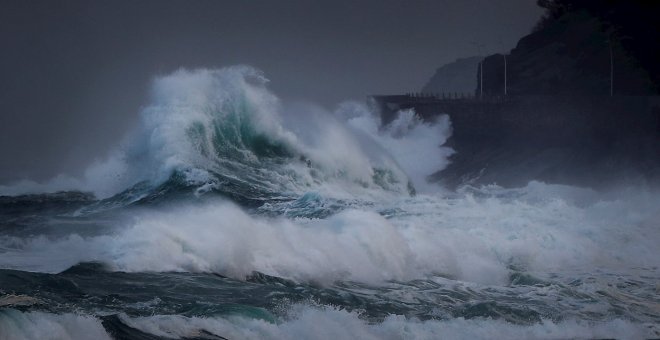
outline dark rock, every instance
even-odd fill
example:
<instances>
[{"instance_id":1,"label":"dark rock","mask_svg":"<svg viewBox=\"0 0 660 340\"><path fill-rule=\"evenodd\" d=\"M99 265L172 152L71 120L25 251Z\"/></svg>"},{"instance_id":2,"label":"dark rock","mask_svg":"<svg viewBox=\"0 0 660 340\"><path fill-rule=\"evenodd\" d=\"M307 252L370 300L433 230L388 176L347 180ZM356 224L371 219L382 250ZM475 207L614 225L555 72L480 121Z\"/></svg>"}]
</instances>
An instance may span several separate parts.
<instances>
[{"instance_id":1,"label":"dark rock","mask_svg":"<svg viewBox=\"0 0 660 340\"><path fill-rule=\"evenodd\" d=\"M517 45L506 57L507 95L609 95L651 95L658 93L648 71L641 67L635 56L622 45L622 40L608 29L600 19L585 12L566 13L542 29L522 38ZM488 95L504 95L505 59L501 53L485 57L483 64L483 94ZM477 84L475 90L480 92L480 68L475 68Z\"/></svg>"}]
</instances>

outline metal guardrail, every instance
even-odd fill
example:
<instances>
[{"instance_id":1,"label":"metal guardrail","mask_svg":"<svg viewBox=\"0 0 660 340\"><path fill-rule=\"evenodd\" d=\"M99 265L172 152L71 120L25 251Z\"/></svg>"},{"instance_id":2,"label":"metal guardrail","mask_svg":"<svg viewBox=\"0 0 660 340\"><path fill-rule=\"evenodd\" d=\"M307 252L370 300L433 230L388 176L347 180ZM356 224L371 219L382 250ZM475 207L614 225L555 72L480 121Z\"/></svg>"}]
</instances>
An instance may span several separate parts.
<instances>
[{"instance_id":1,"label":"metal guardrail","mask_svg":"<svg viewBox=\"0 0 660 340\"><path fill-rule=\"evenodd\" d=\"M450 92L436 93L425 93L420 92L416 93L406 93L404 96L409 98L410 101L454 101L458 100L462 101L485 102L495 103L500 102L505 102L510 100L514 97L499 95L477 95L473 93Z\"/></svg>"}]
</instances>

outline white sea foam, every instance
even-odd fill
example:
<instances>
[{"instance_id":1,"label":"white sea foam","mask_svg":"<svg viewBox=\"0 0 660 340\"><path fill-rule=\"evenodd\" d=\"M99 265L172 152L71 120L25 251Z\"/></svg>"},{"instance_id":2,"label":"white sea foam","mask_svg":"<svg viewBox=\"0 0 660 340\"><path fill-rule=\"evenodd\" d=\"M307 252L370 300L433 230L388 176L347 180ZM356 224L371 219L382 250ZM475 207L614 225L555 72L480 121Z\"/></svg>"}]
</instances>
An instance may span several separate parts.
<instances>
[{"instance_id":1,"label":"white sea foam","mask_svg":"<svg viewBox=\"0 0 660 340\"><path fill-rule=\"evenodd\" d=\"M442 146L451 134L451 124L447 115L440 115L434 123L425 122L411 109L401 111L393 121L383 127L379 116L375 113L370 111L364 104L352 102L342 103L337 111L337 115L344 118L349 126L364 133L377 142L382 148L386 149L404 170L411 179L418 192L437 192L440 188L428 181L427 177L445 168L449 163L448 158L455 152L450 148Z\"/></svg>"},{"instance_id":2,"label":"white sea foam","mask_svg":"<svg viewBox=\"0 0 660 340\"><path fill-rule=\"evenodd\" d=\"M420 320L407 318L400 315L390 315L381 322L370 323L360 318L359 314L332 307L296 305L292 307L289 317L277 323L238 316L222 318L187 317L174 315L160 315L145 317L120 316L121 321L131 327L146 333L165 338L197 337L208 333L231 339L444 339L530 339L597 338L637 339L658 337L657 326L634 323L618 319L605 322L595 322L568 320L557 323L547 320L531 325L516 325L499 320L483 319ZM110 339L97 318L73 314L52 314L37 312L24 313L11 310L0 311L0 339L14 340L27 339Z\"/></svg>"},{"instance_id":3,"label":"white sea foam","mask_svg":"<svg viewBox=\"0 0 660 340\"><path fill-rule=\"evenodd\" d=\"M634 196L606 200L593 193L535 183L522 191L492 190L487 194L467 193L457 197L425 196L378 203L365 210L347 210L323 220L252 217L231 203L214 201L206 205L177 207L167 211L147 211L137 214L111 234L92 236L71 235L64 237L35 236L26 238L0 237L0 267L57 273L81 261L104 261L120 271L191 271L214 272L240 278L255 271L296 280L327 282L335 280L351 280L374 283L390 280L411 280L439 272L462 280L488 284L505 284L512 267L521 270L545 273L573 270L587 272L600 268L614 272L642 267L651 268L660 266L660 213L657 209L658 194L638 192ZM392 217L387 219L371 209L389 211L394 208Z\"/></svg>"},{"instance_id":4,"label":"white sea foam","mask_svg":"<svg viewBox=\"0 0 660 340\"><path fill-rule=\"evenodd\" d=\"M4 309L0 311L0 340L31 340L35 339L52 340L73 340L86 339L111 340L112 338L107 334L100 321L93 317L74 314L55 314L40 312L33 312L25 313L14 310Z\"/></svg>"},{"instance_id":5,"label":"white sea foam","mask_svg":"<svg viewBox=\"0 0 660 340\"><path fill-rule=\"evenodd\" d=\"M232 339L392 339L547 339L570 338L605 338L636 339L657 336L649 325L637 324L618 319L606 322L568 321L557 323L548 320L528 326L516 325L499 320L485 319L462 319L420 321L399 315L391 315L381 322L369 323L361 319L357 313L331 307L314 307L299 305L293 307L290 318L283 322L276 324L261 320L236 317L223 319L215 318L189 318L178 316L161 316L138 318L122 318L125 322L135 328L157 335L177 337L194 336L202 330Z\"/></svg>"}]
</instances>

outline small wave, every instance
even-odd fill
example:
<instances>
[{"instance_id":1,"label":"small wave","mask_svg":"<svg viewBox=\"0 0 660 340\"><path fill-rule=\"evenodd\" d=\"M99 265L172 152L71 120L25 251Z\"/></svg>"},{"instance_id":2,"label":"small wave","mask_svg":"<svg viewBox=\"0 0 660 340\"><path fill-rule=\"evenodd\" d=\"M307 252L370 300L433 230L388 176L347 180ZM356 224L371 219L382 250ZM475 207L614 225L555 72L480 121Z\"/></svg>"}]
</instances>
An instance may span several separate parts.
<instances>
[{"instance_id":1,"label":"small wave","mask_svg":"<svg viewBox=\"0 0 660 340\"><path fill-rule=\"evenodd\" d=\"M33 339L56 340L73 340L86 339L113 340L104 329L100 320L92 316L86 316L75 314L55 314L40 312L20 312L16 310L8 309L0 309L0 340L29 340Z\"/></svg>"},{"instance_id":2,"label":"small wave","mask_svg":"<svg viewBox=\"0 0 660 340\"><path fill-rule=\"evenodd\" d=\"M369 322L361 318L359 314L328 306L297 305L292 307L287 318L276 323L259 318L253 318L239 315L224 318L202 317L188 317L172 315L158 315L146 317L130 317L122 314L97 317L72 314L53 314L38 312L21 312L14 310L0 310L0 339L14 340L27 339L111 339L111 335L121 335L131 337L159 337L177 339L372 339L544 339L571 338L610 338L629 339L654 338L660 334L657 326L618 319L602 322L567 320L560 322L546 320L530 325L517 325L498 320L477 318L473 319L430 320L422 321L399 315L392 315L379 322Z\"/></svg>"}]
</instances>

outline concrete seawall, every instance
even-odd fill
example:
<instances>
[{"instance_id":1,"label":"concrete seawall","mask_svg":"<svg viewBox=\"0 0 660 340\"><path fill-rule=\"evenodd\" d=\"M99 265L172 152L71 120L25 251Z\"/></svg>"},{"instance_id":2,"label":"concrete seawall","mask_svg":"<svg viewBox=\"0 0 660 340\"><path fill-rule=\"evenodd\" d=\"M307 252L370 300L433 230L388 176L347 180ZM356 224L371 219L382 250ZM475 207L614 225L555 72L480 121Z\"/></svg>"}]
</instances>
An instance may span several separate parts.
<instances>
[{"instance_id":1,"label":"concrete seawall","mask_svg":"<svg viewBox=\"0 0 660 340\"><path fill-rule=\"evenodd\" d=\"M485 184L493 182L509 186L521 185L533 179L572 184L585 182L588 186L594 182L611 180L623 171L629 177L659 178L660 170L660 96L557 96L541 95L479 98L455 95L398 95L394 96L372 96L368 99L370 104L379 110L383 124L389 123L400 109L413 109L423 119L429 121L442 114L449 114L453 130L452 138L447 143L458 152L452 159L452 165L435 176L453 186L470 179Z\"/></svg>"}]
</instances>

